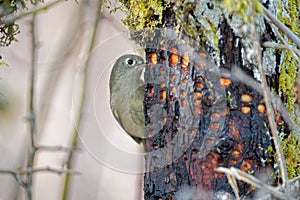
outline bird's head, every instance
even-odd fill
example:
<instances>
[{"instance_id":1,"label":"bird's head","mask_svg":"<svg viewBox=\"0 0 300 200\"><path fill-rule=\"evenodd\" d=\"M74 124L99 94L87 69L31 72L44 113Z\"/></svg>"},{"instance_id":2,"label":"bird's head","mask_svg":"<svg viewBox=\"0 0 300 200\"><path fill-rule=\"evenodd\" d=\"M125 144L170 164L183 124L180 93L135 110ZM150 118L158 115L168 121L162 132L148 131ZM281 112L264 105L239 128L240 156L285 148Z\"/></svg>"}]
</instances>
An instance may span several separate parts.
<instances>
[{"instance_id":1,"label":"bird's head","mask_svg":"<svg viewBox=\"0 0 300 200\"><path fill-rule=\"evenodd\" d=\"M136 77L140 76L143 70L145 65L144 66L145 63L141 57L137 55L131 54L126 54L128 55L124 55L119 58L118 58L113 67L111 74L110 80L110 84L115 83L125 78L129 78L132 79Z\"/></svg>"}]
</instances>

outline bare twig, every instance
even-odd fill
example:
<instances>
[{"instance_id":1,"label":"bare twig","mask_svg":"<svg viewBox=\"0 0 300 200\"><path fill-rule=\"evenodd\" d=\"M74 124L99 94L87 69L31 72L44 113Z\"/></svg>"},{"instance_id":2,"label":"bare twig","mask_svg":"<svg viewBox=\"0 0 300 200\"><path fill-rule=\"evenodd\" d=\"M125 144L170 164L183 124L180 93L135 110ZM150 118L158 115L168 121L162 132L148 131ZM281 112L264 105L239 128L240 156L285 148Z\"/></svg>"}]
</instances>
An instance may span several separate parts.
<instances>
[{"instance_id":1,"label":"bare twig","mask_svg":"<svg viewBox=\"0 0 300 200\"><path fill-rule=\"evenodd\" d=\"M272 200L271 195L269 194L266 195L262 197L260 197L256 200Z\"/></svg>"},{"instance_id":2,"label":"bare twig","mask_svg":"<svg viewBox=\"0 0 300 200\"><path fill-rule=\"evenodd\" d=\"M46 172L55 173L59 175L64 174L74 174L78 175L82 174L80 172L68 169L60 168L55 168L46 166L46 167L35 168L31 169L27 169L23 171L22 171L18 174L38 173L36 172Z\"/></svg>"},{"instance_id":3,"label":"bare twig","mask_svg":"<svg viewBox=\"0 0 300 200\"><path fill-rule=\"evenodd\" d=\"M227 177L228 181L232 188L234 192L236 199L237 200L241 199L240 198L239 195L239 191L237 183L235 176L228 174L227 173Z\"/></svg>"},{"instance_id":4,"label":"bare twig","mask_svg":"<svg viewBox=\"0 0 300 200\"><path fill-rule=\"evenodd\" d=\"M291 131L294 131L300 138L300 132L299 128L291 118L288 111L284 105L279 97L274 94L272 94L268 87L266 89L271 96L271 100L273 105L275 105L277 110L278 110L281 115L281 116ZM249 86L261 95L263 95L263 92L261 84L256 80L248 75L240 69L236 67L233 67L231 73L233 78L238 81L248 86Z\"/></svg>"},{"instance_id":5,"label":"bare twig","mask_svg":"<svg viewBox=\"0 0 300 200\"><path fill-rule=\"evenodd\" d=\"M22 170L10 170L0 169L0 173L3 174L7 174L13 176L18 183L23 187L27 189L29 183L28 182L25 178L25 181L22 176L25 175L31 175L35 173L42 172L44 172L55 173L59 175L63 174L67 174L80 175L80 172L75 171L67 169L61 168L54 168L46 166L46 167L33 168L29 168Z\"/></svg>"},{"instance_id":6,"label":"bare twig","mask_svg":"<svg viewBox=\"0 0 300 200\"><path fill-rule=\"evenodd\" d=\"M267 17L284 33L286 34L288 38L289 38L296 44L299 49L300 47L300 39L287 27L279 20L267 9L263 6L261 7L263 7L263 11L266 16Z\"/></svg>"},{"instance_id":7,"label":"bare twig","mask_svg":"<svg viewBox=\"0 0 300 200\"><path fill-rule=\"evenodd\" d=\"M257 33L256 28L255 21L253 13L250 13L250 19L251 23L253 26L252 32L253 40L253 44L254 48L256 51L258 68L261 80L261 84L266 107L268 120L272 135L274 144L276 151L280 168L281 176L283 184L284 185L288 182L288 177L286 167L286 163L282 149L280 143L279 137L277 133L277 127L275 121L274 112L272 108L271 101L271 96L267 88L268 87L262 64L261 50L259 42L259 37ZM254 10L253 5L253 4L250 0L251 5L252 11Z\"/></svg>"},{"instance_id":8,"label":"bare twig","mask_svg":"<svg viewBox=\"0 0 300 200\"><path fill-rule=\"evenodd\" d=\"M0 24L10 24L16 21L17 20L29 15L32 15L44 10L46 10L52 7L60 2L65 2L62 0L56 0L46 3L44 3L39 6L35 6L27 11L25 12L18 13L18 15L12 14L5 16L0 22Z\"/></svg>"},{"instance_id":9,"label":"bare twig","mask_svg":"<svg viewBox=\"0 0 300 200\"><path fill-rule=\"evenodd\" d=\"M13 176L18 183L20 185L25 188L27 187L27 183L26 182L18 172L11 170L0 170L0 173L3 174L7 174Z\"/></svg>"},{"instance_id":10,"label":"bare twig","mask_svg":"<svg viewBox=\"0 0 300 200\"><path fill-rule=\"evenodd\" d=\"M100 15L102 7L102 0L98 0L96 4L97 8L93 19L86 20L84 26L83 41L84 41L82 49L80 53L79 60L79 65L81 74L80 79L82 80L78 81L81 85L78 85L79 89L79 94L76 95L76 98L79 98L79 102L76 106L76 111L73 112L75 113L74 120L74 126L73 135L71 143L71 147L74 148L77 146L78 133L81 121L82 115L83 106L85 94L86 81L87 69L89 65L89 57L91 52L94 47L95 40L99 22L100 18ZM64 184L62 200L67 200L68 196L68 188L70 177L67 173ZM85 0L87 1L83 6L82 13L84 19L88 16L86 15L91 13L91 10L89 6L91 2L88 2L91 0ZM67 168L71 168L71 164L73 159L73 152L71 151L68 157L68 160L66 164Z\"/></svg>"},{"instance_id":11,"label":"bare twig","mask_svg":"<svg viewBox=\"0 0 300 200\"><path fill-rule=\"evenodd\" d=\"M290 180L288 181L290 182L295 182L299 180L300 182L300 176L298 176Z\"/></svg>"},{"instance_id":12,"label":"bare twig","mask_svg":"<svg viewBox=\"0 0 300 200\"><path fill-rule=\"evenodd\" d=\"M300 63L299 57L300 55L300 50L299 50L296 48L290 45L286 44L280 44L272 42L265 42L261 45L264 47L269 48L284 49L291 51L292 51L298 55L298 56L295 57L298 63Z\"/></svg>"},{"instance_id":13,"label":"bare twig","mask_svg":"<svg viewBox=\"0 0 300 200\"><path fill-rule=\"evenodd\" d=\"M269 18L265 17L266 21L269 23L276 35L283 44L287 46L289 51L290 51L297 61L298 63L298 67L300 71L300 63L299 58L297 54L299 53L299 50L295 52L295 49L297 48L290 48L290 45L288 43L279 32L278 30L270 20Z\"/></svg>"},{"instance_id":14,"label":"bare twig","mask_svg":"<svg viewBox=\"0 0 300 200\"><path fill-rule=\"evenodd\" d=\"M34 139L36 128L36 123L35 104L35 84L36 76L35 78L36 72L36 65L38 56L38 52L37 50L38 46L36 36L36 27L35 29L36 21L36 15L35 13L32 17L31 24L31 43L32 47L31 60L31 71L30 75L29 94L29 119L28 117L30 128L30 136L31 148L34 149L35 149L35 143Z\"/></svg>"},{"instance_id":15,"label":"bare twig","mask_svg":"<svg viewBox=\"0 0 300 200\"><path fill-rule=\"evenodd\" d=\"M35 139L36 131L36 124L35 103L35 82L36 70L36 66L38 55L38 46L36 36L36 27L35 29L36 21L36 13L33 13L31 21L31 43L32 47L31 62L30 85L29 83L29 117L30 135L29 133L30 142L27 163L27 168L29 169L33 168L35 156L36 154ZM29 200L33 199L32 198L32 173L28 173L27 175L26 186L27 195Z\"/></svg>"},{"instance_id":16,"label":"bare twig","mask_svg":"<svg viewBox=\"0 0 300 200\"><path fill-rule=\"evenodd\" d=\"M62 168L55 168L47 166L43 167L33 168L28 168L21 170L1 170L0 168L0 173L14 174L23 175L36 173L41 172L46 172L55 173L60 175L61 174L69 173L74 174L81 174L81 173L76 171Z\"/></svg>"},{"instance_id":17,"label":"bare twig","mask_svg":"<svg viewBox=\"0 0 300 200\"><path fill-rule=\"evenodd\" d=\"M28 101L28 117L27 117L29 124L29 144L26 168L25 170L1 170L0 168L0 173L8 174L12 175L19 184L25 188L29 200L33 199L32 198L32 190L33 174L39 172L47 172L59 174L77 174L79 173L68 169L63 168L57 169L50 167L34 168L35 157L38 150L56 151L62 151L71 152L77 149L76 148L62 147L56 147L36 146L36 142L35 140L37 129L35 100L36 96L36 90L35 92L36 82L37 59L38 57L38 44L36 32L36 16L40 11L45 10L56 5L60 2L64 2L61 0L56 0L48 3L42 4L41 6L37 5L37 1L33 1L33 7L26 12L21 12L16 15L11 14L1 19L0 24L11 23L23 17L30 15L32 17L30 22L31 28L31 68L29 80Z\"/></svg>"},{"instance_id":18,"label":"bare twig","mask_svg":"<svg viewBox=\"0 0 300 200\"><path fill-rule=\"evenodd\" d=\"M273 195L280 199L292 199L292 198L279 191L278 192L278 188L273 187L261 181L253 176L248 174L245 172L233 167L229 168L228 168L219 167L214 170L220 173L224 173L228 175L231 175L235 177L239 180L243 181L256 187L261 189L265 190L265 192Z\"/></svg>"}]
</instances>

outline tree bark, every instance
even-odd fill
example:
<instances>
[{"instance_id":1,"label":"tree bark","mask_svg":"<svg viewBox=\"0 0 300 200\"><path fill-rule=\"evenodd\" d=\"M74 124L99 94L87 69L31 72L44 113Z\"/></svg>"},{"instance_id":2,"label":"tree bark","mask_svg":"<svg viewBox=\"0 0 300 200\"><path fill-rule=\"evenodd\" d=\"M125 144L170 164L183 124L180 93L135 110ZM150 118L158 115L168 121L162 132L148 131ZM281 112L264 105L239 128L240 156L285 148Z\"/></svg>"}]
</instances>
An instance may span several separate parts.
<instances>
[{"instance_id":1,"label":"tree bark","mask_svg":"<svg viewBox=\"0 0 300 200\"><path fill-rule=\"evenodd\" d=\"M235 167L255 176L268 183L275 181L268 178L274 162L274 157L270 156L268 149L273 146L272 139L269 133L268 121L263 97L259 91L255 91L252 87L234 78L231 70L235 67L241 68L245 72L245 76L254 77L254 66L243 61L243 44L240 37L236 35L224 16L220 17L218 29L220 33L217 51L209 46L200 47L199 42L190 40L183 42L176 33L176 12L171 5L164 11L162 23L157 27L164 28L152 33L152 37L146 38L146 55L147 65L145 75L146 87L144 104L146 120L146 133L148 137L146 141L146 172L144 178L144 199L219 199L223 198L234 199L234 189L225 174L217 173L214 169L218 167ZM250 185L238 180L237 187L239 196L243 198L253 198L256 194L256 190ZM278 80L276 76L268 79L273 88L278 88ZM272 33L264 32L261 39L269 40L275 37ZM210 55L218 53L218 64ZM192 49L185 44L195 44ZM266 25L269 31L270 27Z\"/></svg>"}]
</instances>

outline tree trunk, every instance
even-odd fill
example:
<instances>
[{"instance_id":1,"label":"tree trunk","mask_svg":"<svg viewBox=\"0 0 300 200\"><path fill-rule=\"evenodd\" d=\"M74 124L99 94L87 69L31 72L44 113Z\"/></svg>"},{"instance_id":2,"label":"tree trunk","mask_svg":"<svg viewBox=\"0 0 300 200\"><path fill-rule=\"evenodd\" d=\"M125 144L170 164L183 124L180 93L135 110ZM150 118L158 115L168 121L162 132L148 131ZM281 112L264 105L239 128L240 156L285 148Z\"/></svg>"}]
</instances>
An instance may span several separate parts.
<instances>
[{"instance_id":1,"label":"tree trunk","mask_svg":"<svg viewBox=\"0 0 300 200\"><path fill-rule=\"evenodd\" d=\"M253 64L245 62L244 48L242 38L236 35L224 16L220 15L218 28L219 32L218 50L204 42L204 47L199 46L203 43L199 37L195 40L188 39L180 34L186 32L177 27L176 15L179 9L171 5L164 10L162 23L158 27L158 31L151 32L151 37L144 38L147 65L145 75L146 87L144 104L146 120L146 133L148 137L146 141L146 170L144 178L144 199L225 199L234 199L233 183L229 183L227 175L214 171L218 167L234 167L253 175L268 183L275 183L270 177L271 168L273 171L274 157L268 151L273 145L269 129L264 99L260 92L254 90L252 86L235 79L232 70L235 66L242 69L246 76L254 77L254 68ZM237 187L239 196L243 198L253 198L258 192L250 185L238 180ZM266 29L261 36L261 40L270 40L275 38L269 27L266 23ZM278 75L268 78L273 88L278 88ZM181 12L187 13L185 20L189 20L189 16L193 16L193 8Z\"/></svg>"}]
</instances>

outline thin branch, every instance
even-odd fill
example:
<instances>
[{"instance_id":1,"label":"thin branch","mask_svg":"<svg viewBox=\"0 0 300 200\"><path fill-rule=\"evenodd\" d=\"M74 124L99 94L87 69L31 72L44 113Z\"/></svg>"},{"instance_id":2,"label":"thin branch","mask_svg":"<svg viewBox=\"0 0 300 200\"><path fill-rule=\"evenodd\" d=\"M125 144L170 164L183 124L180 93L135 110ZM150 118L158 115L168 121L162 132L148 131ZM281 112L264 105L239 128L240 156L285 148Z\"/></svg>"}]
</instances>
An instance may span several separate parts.
<instances>
[{"instance_id":1,"label":"thin branch","mask_svg":"<svg viewBox=\"0 0 300 200\"><path fill-rule=\"evenodd\" d=\"M64 174L69 174L78 175L82 174L80 172L68 169L60 168L55 168L47 166L46 167L42 167L30 169L27 169L23 171L19 172L19 174L26 174L30 173L30 174L41 172L46 172L55 173L59 175Z\"/></svg>"},{"instance_id":2,"label":"thin branch","mask_svg":"<svg viewBox=\"0 0 300 200\"><path fill-rule=\"evenodd\" d=\"M91 20L86 20L84 30L85 30L83 34L84 42L82 49L81 53L80 51L79 60L81 65L84 60L81 70L81 76L82 80L80 82L79 89L79 93L77 97L79 98L79 103L74 106L78 106L74 118L74 125L73 136L71 142L71 147L74 148L77 146L78 135L79 129L81 123L84 100L85 95L86 83L87 69L89 65L90 57L89 57L91 52L94 47L97 32L99 23L102 6L102 0L98 0L96 4L97 8L95 12L95 18ZM64 182L62 200L68 200L68 187L70 179L70 176L67 174ZM88 1L83 6L82 15L83 13L83 18L87 17L88 12L90 15L91 10L88 5L89 5L89 0L85 0ZM66 164L67 168L71 168L71 164L73 160L73 152L71 151L68 157Z\"/></svg>"},{"instance_id":3,"label":"thin branch","mask_svg":"<svg viewBox=\"0 0 300 200\"><path fill-rule=\"evenodd\" d=\"M272 200L271 195L269 194L266 195L262 197L260 197L256 200Z\"/></svg>"},{"instance_id":4,"label":"thin branch","mask_svg":"<svg viewBox=\"0 0 300 200\"><path fill-rule=\"evenodd\" d=\"M228 175L231 175L235 177L239 180L243 181L256 187L262 189L266 192L275 196L280 199L292 199L292 198L279 191L278 192L278 188L273 187L261 181L253 176L248 174L245 172L233 167L229 168L227 168L219 167L214 170L220 173L224 173Z\"/></svg>"},{"instance_id":5,"label":"thin branch","mask_svg":"<svg viewBox=\"0 0 300 200\"><path fill-rule=\"evenodd\" d=\"M289 181L289 182L294 183L292 182L300 181L300 176L298 176L290 180Z\"/></svg>"},{"instance_id":6,"label":"thin branch","mask_svg":"<svg viewBox=\"0 0 300 200\"><path fill-rule=\"evenodd\" d=\"M0 173L3 174L7 174L13 176L18 183L23 187L27 189L29 183L21 177L23 176L21 175L31 175L35 173L42 172L44 172L55 173L59 175L63 174L67 174L80 175L81 173L77 171L61 168L54 168L46 166L46 167L33 168L29 168L22 170L10 170L0 169Z\"/></svg>"},{"instance_id":7,"label":"thin branch","mask_svg":"<svg viewBox=\"0 0 300 200\"><path fill-rule=\"evenodd\" d=\"M292 51L297 54L297 55L299 55L295 57L298 63L300 63L299 57L298 56L300 56L300 51L296 48L290 45L286 44L280 44L273 42L265 42L261 45L264 47L269 48L284 49L291 51Z\"/></svg>"},{"instance_id":8,"label":"thin branch","mask_svg":"<svg viewBox=\"0 0 300 200\"><path fill-rule=\"evenodd\" d=\"M29 121L30 131L29 135L30 143L27 162L27 167L28 169L33 168L35 156L36 154L35 142L36 128L36 123L35 104L35 100L34 102L35 96L36 66L38 55L38 46L36 36L36 13L33 13L31 21L31 46L32 50L31 55L31 70L30 74L29 95ZM29 200L33 199L32 198L32 174L28 173L30 174L27 174L26 187L27 195ZM36 2L35 5L36 7Z\"/></svg>"},{"instance_id":9,"label":"thin branch","mask_svg":"<svg viewBox=\"0 0 300 200\"><path fill-rule=\"evenodd\" d=\"M35 6L27 11L25 12L18 13L18 15L12 14L10 14L4 17L4 19L0 20L0 24L10 24L16 21L17 20L29 15L35 14L41 11L46 10L52 7L60 2L63 2L63 0L56 0L46 3L44 3L40 6Z\"/></svg>"},{"instance_id":10,"label":"thin branch","mask_svg":"<svg viewBox=\"0 0 300 200\"><path fill-rule=\"evenodd\" d=\"M228 181L232 188L234 192L236 199L236 200L240 200L239 193L239 191L236 179L233 175L227 174L227 177Z\"/></svg>"},{"instance_id":11,"label":"thin branch","mask_svg":"<svg viewBox=\"0 0 300 200\"><path fill-rule=\"evenodd\" d=\"M271 92L267 87L266 89L271 96L271 100L273 105L275 105L277 110L278 110L281 115L281 116L291 131L294 131L300 138L300 132L299 128L291 118L288 111L284 105L279 97L271 93ZM236 67L233 67L231 73L233 78L238 81L250 87L260 94L261 95L263 95L263 92L261 84L256 80L248 75L240 69Z\"/></svg>"},{"instance_id":12,"label":"thin branch","mask_svg":"<svg viewBox=\"0 0 300 200\"><path fill-rule=\"evenodd\" d=\"M18 183L20 185L25 188L27 187L27 185L26 181L23 180L23 179L18 172L11 170L0 170L0 173L3 174L7 174L13 176Z\"/></svg>"},{"instance_id":13,"label":"thin branch","mask_svg":"<svg viewBox=\"0 0 300 200\"><path fill-rule=\"evenodd\" d=\"M281 176L283 184L284 185L288 182L288 177L286 167L286 163L282 149L280 143L279 137L277 133L277 127L275 121L274 112L272 108L271 101L271 96L267 89L268 87L267 83L262 64L261 49L259 42L259 37L256 30L256 26L253 13L250 13L250 19L253 26L252 32L254 49L256 50L258 68L261 80L261 84L266 107L268 120L272 135L274 144L276 151L280 168ZM253 4L250 0L252 10L254 10L253 8Z\"/></svg>"},{"instance_id":14,"label":"thin branch","mask_svg":"<svg viewBox=\"0 0 300 200\"><path fill-rule=\"evenodd\" d=\"M276 35L283 44L287 46L291 46L288 43L283 37L278 30L270 20L269 18L265 17L266 21L269 23ZM293 50L297 48L289 48L289 49L292 54L296 59L298 63L298 67L300 71L300 66L299 57L298 57L296 52L299 52L299 50L295 52L295 51Z\"/></svg>"},{"instance_id":15,"label":"thin branch","mask_svg":"<svg viewBox=\"0 0 300 200\"><path fill-rule=\"evenodd\" d=\"M30 75L29 94L29 119L28 117L30 128L30 136L31 148L34 149L35 149L35 144L34 139L36 128L36 124L35 105L34 99L35 97L35 84L36 76L35 78L36 72L36 65L38 56L38 52L37 50L38 46L36 36L36 26L35 28L36 22L36 15L35 13L32 17L31 24L31 44L32 48L31 57L31 70Z\"/></svg>"},{"instance_id":16,"label":"thin branch","mask_svg":"<svg viewBox=\"0 0 300 200\"><path fill-rule=\"evenodd\" d=\"M29 106L29 117L27 118L29 122L30 132L30 147L32 150L33 152L35 149L35 142L34 140L36 128L36 117L35 113L34 100L33 101L35 94L34 96L35 91L34 86L35 80L34 75L35 77L35 64L32 64L31 75L31 81L30 79L31 84L30 89Z\"/></svg>"},{"instance_id":17,"label":"thin branch","mask_svg":"<svg viewBox=\"0 0 300 200\"><path fill-rule=\"evenodd\" d=\"M263 7L263 11L266 16L264 17L268 17L282 32L286 34L288 38L289 38L296 44L299 49L300 47L300 39L287 27L279 20L267 9L263 6L261 7Z\"/></svg>"},{"instance_id":18,"label":"thin branch","mask_svg":"<svg viewBox=\"0 0 300 200\"><path fill-rule=\"evenodd\" d=\"M81 174L80 172L68 169L60 168L55 168L47 166L43 167L33 168L28 168L21 170L6 170L0 169L0 173L5 174L11 174L16 175L14 174L22 175L31 174L41 172L47 172L59 174L59 175L62 174L68 173L80 175Z\"/></svg>"}]
</instances>

